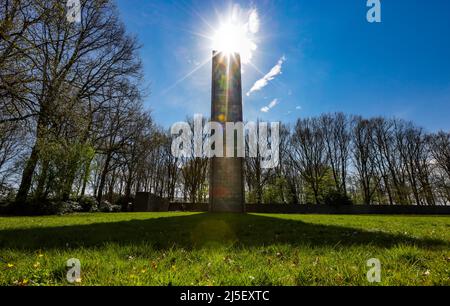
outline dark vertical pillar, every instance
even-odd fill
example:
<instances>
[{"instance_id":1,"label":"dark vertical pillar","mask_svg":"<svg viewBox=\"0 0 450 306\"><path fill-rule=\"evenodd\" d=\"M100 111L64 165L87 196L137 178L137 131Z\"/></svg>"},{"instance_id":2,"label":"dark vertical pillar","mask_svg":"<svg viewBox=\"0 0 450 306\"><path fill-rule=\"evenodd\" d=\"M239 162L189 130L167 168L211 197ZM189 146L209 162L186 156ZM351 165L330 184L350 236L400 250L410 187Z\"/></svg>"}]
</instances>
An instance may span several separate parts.
<instances>
[{"instance_id":1,"label":"dark vertical pillar","mask_svg":"<svg viewBox=\"0 0 450 306\"><path fill-rule=\"evenodd\" d=\"M233 157L226 157L226 139L225 124L228 122L243 122L242 99L241 68L240 55L236 53L232 54L226 54L218 52L213 52L212 83L212 106L211 121L222 123L224 134L224 157L215 157L211 159L210 174L210 211L215 212L245 212L244 180L243 173L243 158ZM235 140L235 149L237 144Z\"/></svg>"}]
</instances>

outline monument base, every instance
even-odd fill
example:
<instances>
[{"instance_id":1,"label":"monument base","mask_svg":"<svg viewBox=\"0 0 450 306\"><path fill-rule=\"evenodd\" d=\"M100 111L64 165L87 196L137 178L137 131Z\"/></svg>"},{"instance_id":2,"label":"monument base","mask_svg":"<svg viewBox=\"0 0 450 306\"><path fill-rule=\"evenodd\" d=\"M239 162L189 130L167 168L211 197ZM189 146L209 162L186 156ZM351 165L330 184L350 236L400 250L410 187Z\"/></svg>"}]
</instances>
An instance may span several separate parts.
<instances>
[{"instance_id":1,"label":"monument base","mask_svg":"<svg viewBox=\"0 0 450 306\"><path fill-rule=\"evenodd\" d=\"M243 172L243 158L213 158L211 161L210 195L209 208L210 212L221 212L244 213L245 209L244 179L242 174Z\"/></svg>"}]
</instances>

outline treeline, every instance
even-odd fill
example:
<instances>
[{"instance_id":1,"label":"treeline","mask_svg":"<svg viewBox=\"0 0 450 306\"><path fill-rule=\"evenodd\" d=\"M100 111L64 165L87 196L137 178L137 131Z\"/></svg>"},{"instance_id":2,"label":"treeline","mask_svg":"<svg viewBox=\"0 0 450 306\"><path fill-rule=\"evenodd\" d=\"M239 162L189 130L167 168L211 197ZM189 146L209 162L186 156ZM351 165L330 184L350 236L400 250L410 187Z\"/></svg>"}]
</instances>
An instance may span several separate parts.
<instances>
[{"instance_id":1,"label":"treeline","mask_svg":"<svg viewBox=\"0 0 450 306\"><path fill-rule=\"evenodd\" d=\"M0 5L0 199L19 207L51 201L62 203L90 197L98 203L108 202L120 204L125 211L136 193L140 191L151 192L170 201L203 202L208 201L208 184L209 164L206 158L174 158L171 153L172 136L154 123L150 113L143 109L142 71L138 41L127 33L112 2L108 0L82 0L82 23L68 23L64 0L24 0L19 1L2 1ZM450 133L429 134L412 123L401 120L377 118L369 119L341 114L329 114L318 118L300 119L294 127L282 126L280 153L281 164L275 169L263 169L261 157L245 159L245 174L247 203L337 203L431 205L442 205L450 203Z\"/></svg>"},{"instance_id":2,"label":"treeline","mask_svg":"<svg viewBox=\"0 0 450 306\"><path fill-rule=\"evenodd\" d=\"M278 169L266 170L259 168L260 163L254 159L247 159L246 181L249 188L249 201L255 203L279 203L346 204L425 205L446 205L450 203L450 133L442 132L430 134L406 120L378 118L366 119L359 116L350 116L340 113L335 113L313 118L299 119L292 129L283 126L281 146L281 163Z\"/></svg>"}]
</instances>

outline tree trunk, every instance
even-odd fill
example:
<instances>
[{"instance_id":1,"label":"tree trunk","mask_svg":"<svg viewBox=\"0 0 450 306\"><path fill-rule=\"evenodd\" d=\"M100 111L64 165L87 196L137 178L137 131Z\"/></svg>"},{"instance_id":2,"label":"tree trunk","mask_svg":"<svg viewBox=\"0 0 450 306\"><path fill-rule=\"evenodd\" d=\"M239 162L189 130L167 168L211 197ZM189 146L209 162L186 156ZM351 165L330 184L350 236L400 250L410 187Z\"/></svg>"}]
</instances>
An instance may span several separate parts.
<instances>
[{"instance_id":1,"label":"tree trunk","mask_svg":"<svg viewBox=\"0 0 450 306\"><path fill-rule=\"evenodd\" d=\"M106 182L106 178L108 171L110 160L111 162L112 154L109 152L108 152L102 172L100 182L98 189L97 198L98 203L101 203L103 196L103 192Z\"/></svg>"},{"instance_id":2,"label":"tree trunk","mask_svg":"<svg viewBox=\"0 0 450 306\"><path fill-rule=\"evenodd\" d=\"M44 191L46 186L45 185L47 181L48 174L49 162L50 161L46 160L42 162L42 167L41 172L38 179L38 182L35 194L36 198L40 199L44 199Z\"/></svg>"},{"instance_id":3,"label":"tree trunk","mask_svg":"<svg viewBox=\"0 0 450 306\"><path fill-rule=\"evenodd\" d=\"M21 182L18 192L16 196L16 202L18 203L22 203L26 202L28 195L29 191L31 187L33 175L39 158L38 159L38 155L37 140L33 148L30 156L23 171Z\"/></svg>"},{"instance_id":4,"label":"tree trunk","mask_svg":"<svg viewBox=\"0 0 450 306\"><path fill-rule=\"evenodd\" d=\"M81 192L80 195L80 196L84 196L85 194L86 187L88 179L89 179L89 175L92 161L92 159L90 159L86 162L85 166L83 179Z\"/></svg>"}]
</instances>

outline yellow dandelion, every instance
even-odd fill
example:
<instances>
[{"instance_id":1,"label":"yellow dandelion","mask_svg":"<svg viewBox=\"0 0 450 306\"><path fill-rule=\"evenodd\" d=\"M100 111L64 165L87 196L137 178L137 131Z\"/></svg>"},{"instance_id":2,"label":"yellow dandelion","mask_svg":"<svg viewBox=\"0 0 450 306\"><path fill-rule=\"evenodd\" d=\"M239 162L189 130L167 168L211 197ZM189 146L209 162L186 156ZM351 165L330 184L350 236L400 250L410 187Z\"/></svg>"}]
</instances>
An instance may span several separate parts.
<instances>
[{"instance_id":1,"label":"yellow dandelion","mask_svg":"<svg viewBox=\"0 0 450 306\"><path fill-rule=\"evenodd\" d=\"M14 266L14 264L8 263L7 266L9 268L13 268Z\"/></svg>"}]
</instances>

